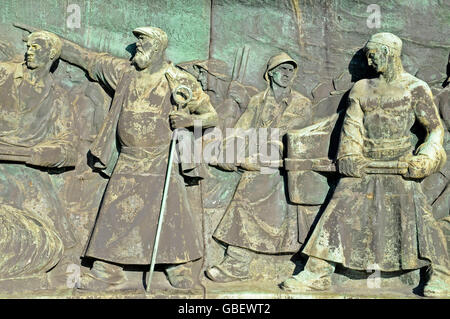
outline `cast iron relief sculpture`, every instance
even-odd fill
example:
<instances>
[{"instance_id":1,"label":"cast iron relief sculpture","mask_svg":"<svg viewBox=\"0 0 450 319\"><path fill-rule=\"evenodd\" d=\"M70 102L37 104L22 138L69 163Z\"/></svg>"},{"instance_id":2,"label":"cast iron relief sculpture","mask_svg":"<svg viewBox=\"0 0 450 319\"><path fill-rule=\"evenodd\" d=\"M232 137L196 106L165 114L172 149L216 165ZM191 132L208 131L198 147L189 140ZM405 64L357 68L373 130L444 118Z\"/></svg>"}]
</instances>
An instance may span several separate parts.
<instances>
[{"instance_id":1,"label":"cast iron relief sculpture","mask_svg":"<svg viewBox=\"0 0 450 319\"><path fill-rule=\"evenodd\" d=\"M338 153L338 168L343 177L340 181L332 198L302 252L310 257L303 271L285 281L282 285L286 291L326 290L330 288L332 275L338 263L349 269L362 270L373 269L374 265L384 272L405 271L430 266L430 277L423 292L427 296L447 296L449 292L449 263L446 242L443 234L432 214L431 208L418 183L421 179L439 170L445 163L446 157L443 145L444 130L430 90L427 84L404 71L401 62L402 41L391 33L379 33L371 37L365 47L368 62L379 74L378 78L357 81L349 95L350 104L345 116ZM427 130L426 138L413 154L410 129L416 120Z\"/></svg>"},{"instance_id":2,"label":"cast iron relief sculpture","mask_svg":"<svg viewBox=\"0 0 450 319\"><path fill-rule=\"evenodd\" d=\"M96 158L95 167L107 170L113 168L100 210L84 256L95 260L91 271L82 276L81 289L119 289L129 287L136 287L136 283L129 279L124 269L129 265L141 265L144 272L148 270L155 237L167 164L172 128L192 128L196 119L205 128L213 126L217 123L217 116L206 95L193 77L177 68L165 59L165 52L168 42L166 33L160 29L152 27L143 27L132 31L138 39L136 53L131 62L102 53L92 52L64 39L61 58L88 71L91 78L104 84L115 91L111 109L90 150ZM193 266L202 256L200 230L189 204L184 179L187 172L180 172L172 170L167 211L161 235L160 248L156 263L165 265L164 269L171 284L179 288L191 288L194 284ZM174 98L172 94L179 85L185 85L192 93L192 98L182 110L174 111ZM116 146L120 152L117 160L113 157Z\"/></svg>"},{"instance_id":3,"label":"cast iron relief sculpture","mask_svg":"<svg viewBox=\"0 0 450 319\"><path fill-rule=\"evenodd\" d=\"M242 173L235 171L226 171L214 165L217 161L223 139L227 136L227 129L232 129L241 115L246 109L251 97L257 93L257 89L241 82L246 70L245 57L249 50L242 50L242 57L238 51L232 71L224 61L214 59L189 61L177 65L194 76L201 85L204 92L208 94L212 104L219 116L218 126L205 132L203 140L204 161L209 164L205 166L204 172L205 176L201 183L201 199L203 214L205 250L205 259L203 268L207 267L223 257L223 247L212 239L212 235L231 200Z\"/></svg>"},{"instance_id":4,"label":"cast iron relief sculpture","mask_svg":"<svg viewBox=\"0 0 450 319\"><path fill-rule=\"evenodd\" d=\"M327 139L336 122L336 116L331 116L313 126L316 111L308 99L291 89L298 64L284 53L269 59L265 76L268 88L251 99L247 109L245 101L253 92L237 82L238 93L232 94L229 77L223 77L226 67L218 62L197 61L191 76L165 61L164 50L167 45L167 36L159 28L137 28L134 33L139 38L136 54L131 62L108 55L88 51L63 39L62 58L87 70L91 78L104 84L116 92L113 104L103 126L98 127L89 134L82 129L70 136L84 136L86 143L80 144L79 155L85 153L89 144L97 161L93 165L112 177L84 256L87 261L94 261L91 271L83 275L81 288L103 290L142 288L142 272L148 271L159 211L170 142L170 126L192 128L194 119L202 119L204 129L219 123L211 104L218 110L230 99L234 110L246 110L235 128L280 128L280 138L287 134L287 155L322 159L329 148L329 144L316 144L311 137L325 132ZM326 289L335 263L341 263L348 268L359 269L376 264L384 271L415 269L432 264L433 273L425 291L427 295L448 295L448 268L445 243L442 234L433 219L417 181L438 170L443 174L445 158L439 145L440 124L424 83L402 71L400 59L401 43L392 35L375 35L367 45L368 58L381 74L380 79L359 81L351 91L350 100L352 104L346 117L342 141L339 151L339 170L344 173L353 156L362 160L361 169L365 171L360 177L344 177L303 251L311 256L305 270L284 283L284 289L294 291L313 289ZM317 210L327 192L326 179L317 173L336 170L328 160L313 162L314 166L299 172L285 160L284 168L266 171L265 163L250 155L244 162L232 164L215 163L223 174L242 176L233 199L214 234L215 240L227 246L224 260L206 271L208 277L217 283L250 279L249 265L256 253L293 255L304 242ZM181 164L172 174L169 196L170 200L164 225L157 261L175 288L190 288L194 286L202 255L201 231L198 216L202 211L192 203L192 187L185 187L189 176L198 176L195 164L186 172ZM416 118L430 133L414 157L409 129ZM173 91L180 83L192 89L192 100L180 112L171 112L174 106ZM78 100L72 106L74 112L81 112L98 124L103 120L90 113L94 108L107 109L107 99L88 108ZM384 97L378 97L379 104L374 105L367 92L380 84L390 92L396 90L396 102ZM30 220L36 217L5 204L4 214ZM47 227L39 220L46 238L63 238L58 225ZM67 264L61 262L62 249L53 249L60 254L35 274L43 274L51 264L62 270ZM402 232L394 218L400 214L411 222ZM325 188L319 192L309 191L302 186L305 180ZM73 173L82 176L93 174L83 162ZM382 205L385 220L381 220L374 202ZM31 233L37 228L22 221L23 229ZM439 107L444 120L446 107L439 95ZM294 149L300 140L309 143L305 149ZM375 236L377 240L361 246L369 236ZM335 258L329 261L320 254L324 251ZM337 225L351 229L340 231L332 229ZM130 265L140 265L140 271L131 271ZM284 154L281 140L277 140L280 154ZM8 165L26 166L3 161L0 167ZM210 100L202 91L195 79L205 88ZM356 100L361 111L353 114ZM304 205L315 205L311 211L306 211ZM24 256L18 255L5 268ZM404 207L401 213L396 212L395 207Z\"/></svg>"},{"instance_id":5,"label":"cast iron relief sculpture","mask_svg":"<svg viewBox=\"0 0 450 319\"><path fill-rule=\"evenodd\" d=\"M285 192L284 172L278 168L264 172L263 159L259 158L259 148L256 153L247 152L251 148L245 143L246 147L246 157L242 163L229 164L225 163L217 163L220 168L231 171L239 168L243 173L231 202L213 235L215 239L227 245L225 256L221 263L210 268L206 271L207 277L216 282L226 282L249 279L249 266L254 256L255 252L268 254L295 253L300 247L297 235L297 213L295 205L288 202ZM253 96L246 110L236 124L235 128L244 129L274 128L280 130L278 137L283 136L288 130L303 127L309 125L311 121L311 101L292 89L292 83L295 77L298 66L296 62L285 53L281 53L269 59L264 77L267 84L267 89ZM276 145L277 159L283 153L281 138L271 140L272 145ZM225 154L226 148L235 144L224 141Z\"/></svg>"},{"instance_id":6,"label":"cast iron relief sculpture","mask_svg":"<svg viewBox=\"0 0 450 319\"><path fill-rule=\"evenodd\" d=\"M0 140L0 173L1 177L0 200L0 250L2 258L0 260L0 279L34 277L38 278L58 264L50 273L50 282L57 283L58 274L65 273L63 258L67 261L74 262L70 252L76 245L71 226L56 189L53 185L49 175L52 170L72 166L76 163L73 119L66 91L55 82L50 71L61 52L61 41L51 33L41 31L33 33L28 37L25 61L19 62L6 62L0 64L1 127ZM31 287L34 282L28 281L27 287Z\"/></svg>"},{"instance_id":7,"label":"cast iron relief sculpture","mask_svg":"<svg viewBox=\"0 0 450 319\"><path fill-rule=\"evenodd\" d=\"M102 197L108 180L106 175L98 172L92 169L93 158L89 151L91 145L100 131L111 104L111 97L106 93L99 83L95 82L89 81L83 72L67 72L68 77L74 85L68 93L71 108L76 115L75 120L75 130L78 140L76 147L77 157L77 161L74 169L61 175L63 178L63 186L61 189L61 197L70 213L71 221L74 226L78 240L82 245L81 250L89 239L90 232L94 224L100 202ZM69 70L74 71L75 67L71 66ZM78 253L81 255L82 251Z\"/></svg>"},{"instance_id":8,"label":"cast iron relief sculpture","mask_svg":"<svg viewBox=\"0 0 450 319\"><path fill-rule=\"evenodd\" d=\"M450 188L448 188L450 172L450 161L447 161L445 165L436 173L426 178L422 182L422 188L429 202L432 206L434 216L441 226L447 238L447 244L449 249L450 241ZM435 97L435 102L441 116L445 130L444 141L444 148L449 159L450 153L450 114L449 95L450 87L448 84L448 79L450 72L450 54L447 66L447 75L444 80L440 79L434 81L435 85L431 88Z\"/></svg>"}]
</instances>

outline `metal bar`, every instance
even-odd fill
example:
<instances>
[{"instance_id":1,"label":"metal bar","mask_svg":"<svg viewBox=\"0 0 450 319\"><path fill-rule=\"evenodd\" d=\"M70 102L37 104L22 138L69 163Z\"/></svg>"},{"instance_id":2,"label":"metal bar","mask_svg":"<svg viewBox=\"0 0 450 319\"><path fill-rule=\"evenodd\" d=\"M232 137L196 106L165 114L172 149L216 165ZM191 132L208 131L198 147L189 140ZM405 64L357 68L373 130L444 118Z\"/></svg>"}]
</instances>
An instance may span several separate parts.
<instances>
[{"instance_id":1,"label":"metal bar","mask_svg":"<svg viewBox=\"0 0 450 319\"><path fill-rule=\"evenodd\" d=\"M171 143L169 153L168 166L164 184L163 194L161 206L156 235L153 248L149 274L147 281L146 292L149 292L156 262L157 253L159 244L160 235L163 223L168 193L169 187L172 168L173 156L175 152L175 141L176 131L175 129Z\"/></svg>"}]
</instances>

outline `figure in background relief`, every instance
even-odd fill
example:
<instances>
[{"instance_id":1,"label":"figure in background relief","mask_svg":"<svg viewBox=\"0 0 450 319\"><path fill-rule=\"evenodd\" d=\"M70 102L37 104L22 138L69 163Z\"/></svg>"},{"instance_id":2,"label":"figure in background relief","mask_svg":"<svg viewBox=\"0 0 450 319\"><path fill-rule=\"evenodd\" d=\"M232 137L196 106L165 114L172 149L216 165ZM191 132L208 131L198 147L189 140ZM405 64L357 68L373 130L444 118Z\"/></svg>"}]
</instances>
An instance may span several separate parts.
<instances>
[{"instance_id":1,"label":"figure in background relief","mask_svg":"<svg viewBox=\"0 0 450 319\"><path fill-rule=\"evenodd\" d=\"M257 89L232 79L229 68L224 61L213 59L207 60L197 60L184 63L177 65L193 75L201 85L204 92L208 94L212 104L219 116L219 123L215 129L218 134L206 134L204 138L204 148L213 149L218 152L226 133L226 128L233 128L238 119L246 109L251 97L257 93ZM203 208L213 210L216 212L222 212L229 203L237 185L240 175L238 172L231 172L222 170L215 166L209 166L206 170L206 175L202 182L202 193Z\"/></svg>"},{"instance_id":2,"label":"figure in background relief","mask_svg":"<svg viewBox=\"0 0 450 319\"><path fill-rule=\"evenodd\" d=\"M421 184L424 192L427 197L429 202L432 206L434 216L443 229L446 236L448 245L450 244L450 190L449 186L450 168L450 161L447 161L445 165L437 172L424 179ZM450 74L450 54L449 56L445 79L435 80L432 89L436 105L437 106L445 129L444 140L444 148L448 158L450 154L450 111L449 96L450 88L448 79Z\"/></svg>"}]
</instances>

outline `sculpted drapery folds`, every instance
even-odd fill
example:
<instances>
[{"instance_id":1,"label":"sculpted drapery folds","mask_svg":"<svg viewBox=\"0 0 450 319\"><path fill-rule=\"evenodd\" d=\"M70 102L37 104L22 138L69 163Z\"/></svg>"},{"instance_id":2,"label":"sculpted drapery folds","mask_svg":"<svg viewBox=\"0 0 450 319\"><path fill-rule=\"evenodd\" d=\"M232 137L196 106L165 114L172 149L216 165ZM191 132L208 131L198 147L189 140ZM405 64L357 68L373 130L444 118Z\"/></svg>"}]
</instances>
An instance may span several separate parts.
<instances>
[{"instance_id":1,"label":"sculpted drapery folds","mask_svg":"<svg viewBox=\"0 0 450 319\"><path fill-rule=\"evenodd\" d=\"M264 173L259 159L253 160L256 154L250 154L246 151L247 159L242 163L223 163L218 166L226 170L234 170L238 164L243 173L233 197L223 217L214 233L214 238L227 245L227 251L224 260L219 264L207 270L207 275L212 281L225 282L247 279L249 275L249 266L254 252L271 254L296 252L301 245L298 241L296 207L287 201L284 185L284 172L278 168ZM297 69L297 63L285 53L280 53L269 60L264 77L267 83L267 89L252 97L246 110L239 119L234 128L243 130L264 128L269 129L279 129L279 139L273 143L281 146L281 137L290 129L301 128L310 124L311 118L311 103L307 98L292 89L292 85ZM282 147L277 149L277 155L282 154ZM229 145L224 140L225 148ZM250 148L246 142L246 150Z\"/></svg>"},{"instance_id":2,"label":"sculpted drapery folds","mask_svg":"<svg viewBox=\"0 0 450 319\"><path fill-rule=\"evenodd\" d=\"M359 80L349 93L349 105L345 116L338 153L338 171L343 175L330 201L302 252L309 256L305 270L283 283L284 289L295 290L326 289L330 287L332 274L337 262L347 268L359 270L376 269L387 272L417 269L430 264L434 272L425 288L425 295L444 295L448 293L449 268L448 253L444 236L433 216L430 207L418 181L438 170L447 161L443 145L444 130L430 90L426 83L405 72L400 59L402 41L391 33L380 33L372 36L365 47L368 62L379 74L379 78ZM415 150L411 142L411 128L416 120L427 132L424 142ZM383 168L378 171L365 171L369 167Z\"/></svg>"},{"instance_id":3,"label":"sculpted drapery folds","mask_svg":"<svg viewBox=\"0 0 450 319\"><path fill-rule=\"evenodd\" d=\"M69 250L75 246L75 239L68 218L49 175L52 169L74 166L77 157L73 151L76 142L73 127L74 120L67 97L67 92L54 80L50 70L54 63L58 59L62 44L57 37L46 32L35 32L28 36L26 58L24 62L6 62L0 64L0 128L0 173L1 177L0 200L1 228L0 249L2 256L0 263L0 278L19 277L42 274L54 267Z\"/></svg>"},{"instance_id":4,"label":"sculpted drapery folds","mask_svg":"<svg viewBox=\"0 0 450 319\"><path fill-rule=\"evenodd\" d=\"M166 33L160 29L152 27L142 27L133 31L138 39L136 53L131 62L103 53L94 53L68 41L63 42L62 58L87 70L91 78L106 85L115 92L111 108L102 128L91 146L91 152L97 159L94 165L111 175L93 231L84 256L96 259L90 272L83 276L82 287L86 289L97 289L118 288L129 284L123 268L127 265L149 265L151 257L160 208L170 143L173 128L192 128L196 120L206 129L217 124L217 115L210 103L208 97L194 78L164 59L168 41ZM202 257L201 231L188 200L185 183L186 175L197 168L190 166L186 173L180 165L181 172L174 168L170 182L167 209L156 263L166 265L165 270L172 285L181 288L191 287L194 283L190 263ZM184 85L192 90L192 98L183 109L174 111L176 107L172 94L179 85Z\"/></svg>"},{"instance_id":5,"label":"sculpted drapery folds","mask_svg":"<svg viewBox=\"0 0 450 319\"><path fill-rule=\"evenodd\" d=\"M35 32L28 38L26 59L19 62L13 52L0 43L0 60L12 59L0 65L0 251L0 291L4 282L27 277L46 278L50 284L67 278L68 264L83 261L82 276L78 288L92 290L142 289L154 246L174 129L185 129L182 138L202 140L202 162L174 163L170 178L167 206L156 261L156 271L163 271L172 287L196 290L202 267L210 281L205 288L220 291L218 283L260 278L271 280L289 273L301 252L309 258L302 271L280 285L289 293L329 289L336 269L348 279L375 269L390 277L411 277L427 269L425 296L448 296L450 284L448 245L440 225L448 220L448 192L445 126L440 117L448 124L448 91L442 90L433 103L433 93L425 82L404 71L401 61L402 41L391 33L374 34L359 53L375 71L347 91L352 69L359 64L352 58L347 72L311 91L318 105L293 89L299 66L286 52L269 58L264 75L265 89L260 91L236 81L225 62L210 57L229 55L215 50L210 36L209 59L182 63L176 66L166 59L167 34L157 27L141 27L132 31L137 39L135 55L129 60L88 50L48 32ZM51 70L59 56L65 61L86 71L85 85L73 88L69 93L54 80ZM315 119L343 96L347 98L332 106L334 111L345 105L345 110L313 125ZM239 75L246 72L249 45L245 44L241 62L234 61ZM437 175L443 185L426 192L427 178ZM176 159L194 159L196 150L178 145L183 154ZM86 231L74 237L68 216ZM216 127L221 129L221 136L202 131L198 122L203 129ZM76 247L76 238L86 241L84 249ZM308 79L302 79L301 87L313 87ZM88 210L92 212L90 220L80 221ZM89 89L88 79L97 86L95 93ZM424 130L425 136L416 135L418 125ZM226 134L226 128L234 128L233 137ZM156 285L168 285L160 276ZM246 283L224 287L246 287ZM259 73L252 69L246 78ZM180 103L177 97L185 98L187 103ZM335 134L341 126L340 139ZM327 64L324 69L335 72ZM260 61L259 55L250 64Z\"/></svg>"}]
</instances>

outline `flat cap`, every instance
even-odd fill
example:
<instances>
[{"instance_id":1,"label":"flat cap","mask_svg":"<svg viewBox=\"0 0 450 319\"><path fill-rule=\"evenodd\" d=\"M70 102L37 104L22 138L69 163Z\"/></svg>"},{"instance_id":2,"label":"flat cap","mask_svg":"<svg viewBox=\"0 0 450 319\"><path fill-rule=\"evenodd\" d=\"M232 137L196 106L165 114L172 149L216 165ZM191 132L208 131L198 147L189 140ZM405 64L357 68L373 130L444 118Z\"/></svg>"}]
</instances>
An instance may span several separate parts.
<instances>
[{"instance_id":1,"label":"flat cap","mask_svg":"<svg viewBox=\"0 0 450 319\"><path fill-rule=\"evenodd\" d=\"M159 28L155 27L145 26L147 27L139 27L133 30L133 34L137 37L140 35L144 35L149 36L149 37L158 39L161 43L162 44L166 47L168 42L168 38L166 32Z\"/></svg>"}]
</instances>

